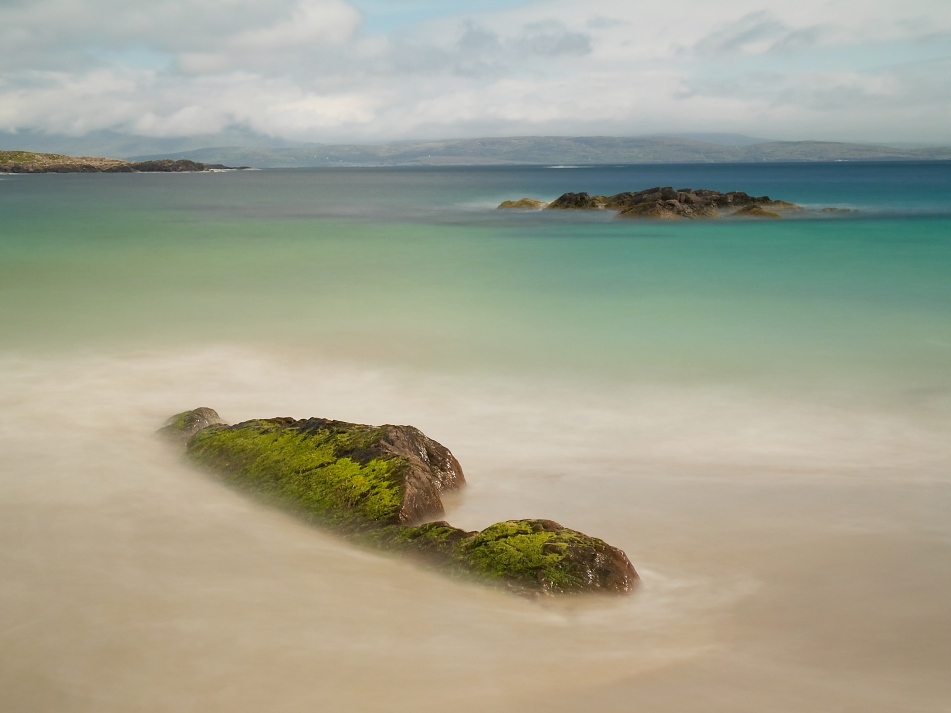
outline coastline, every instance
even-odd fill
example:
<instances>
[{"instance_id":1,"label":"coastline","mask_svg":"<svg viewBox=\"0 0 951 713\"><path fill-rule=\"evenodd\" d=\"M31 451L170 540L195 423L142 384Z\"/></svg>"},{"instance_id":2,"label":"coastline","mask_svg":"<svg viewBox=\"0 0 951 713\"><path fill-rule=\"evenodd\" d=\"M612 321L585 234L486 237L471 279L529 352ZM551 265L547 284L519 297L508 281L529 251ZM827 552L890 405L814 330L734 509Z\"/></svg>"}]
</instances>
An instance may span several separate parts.
<instances>
[{"instance_id":1,"label":"coastline","mask_svg":"<svg viewBox=\"0 0 951 713\"><path fill-rule=\"evenodd\" d=\"M231 167L220 164L209 164L182 159L176 160L164 159L135 162L118 159L95 157L76 157L59 154L49 154L21 151L0 151L0 173L22 174L43 173L166 173L203 172L229 170L245 170L250 167Z\"/></svg>"}]
</instances>

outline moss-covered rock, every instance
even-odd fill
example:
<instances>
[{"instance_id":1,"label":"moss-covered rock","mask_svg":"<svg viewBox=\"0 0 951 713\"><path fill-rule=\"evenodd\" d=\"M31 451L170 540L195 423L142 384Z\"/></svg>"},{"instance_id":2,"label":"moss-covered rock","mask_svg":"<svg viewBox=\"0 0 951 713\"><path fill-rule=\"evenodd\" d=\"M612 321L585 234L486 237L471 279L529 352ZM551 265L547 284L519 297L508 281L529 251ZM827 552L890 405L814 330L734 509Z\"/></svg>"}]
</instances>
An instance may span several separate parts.
<instances>
[{"instance_id":1,"label":"moss-covered rock","mask_svg":"<svg viewBox=\"0 0 951 713\"><path fill-rule=\"evenodd\" d=\"M394 526L367 530L360 533L356 539L362 544L391 552L410 555L419 559L463 572L470 570L459 556L461 544L479 533L466 531L452 526L445 521L436 521L413 527Z\"/></svg>"},{"instance_id":2,"label":"moss-covered rock","mask_svg":"<svg viewBox=\"0 0 951 713\"><path fill-rule=\"evenodd\" d=\"M297 421L288 417L248 421L233 426L217 425L200 430L188 441L187 457L222 474L228 481L290 503L325 523L353 529L391 524L411 524L444 514L440 494L463 486L465 482L461 466L447 449L411 426L369 426L315 418Z\"/></svg>"},{"instance_id":3,"label":"moss-covered rock","mask_svg":"<svg viewBox=\"0 0 951 713\"><path fill-rule=\"evenodd\" d=\"M222 476L226 481L283 504L367 547L413 556L452 572L503 585L517 592L550 594L591 592L620 593L631 592L639 578L624 552L600 540L547 520L515 520L495 524L480 532L467 532L442 521L415 524L444 513L440 494L465 485L461 467L448 450L411 426L370 426L315 418L304 420L277 418L248 421L231 426L222 423L213 409L202 408L173 416L159 432L176 440L187 438L186 457Z\"/></svg>"},{"instance_id":4,"label":"moss-covered rock","mask_svg":"<svg viewBox=\"0 0 951 713\"><path fill-rule=\"evenodd\" d=\"M502 580L513 588L552 594L589 592L626 593L636 586L639 577L624 552L598 539L570 529L550 520L526 519L497 523L469 538L463 539L458 546L459 555L472 571L487 577Z\"/></svg>"},{"instance_id":5,"label":"moss-covered rock","mask_svg":"<svg viewBox=\"0 0 951 713\"><path fill-rule=\"evenodd\" d=\"M411 555L441 565L450 570L504 585L520 593L566 594L595 592L617 594L631 592L640 579L624 552L598 539L570 529L550 520L524 519L497 523L479 532L467 532L442 521L415 527L398 527L386 528L364 535L363 542L384 549Z\"/></svg>"}]
</instances>

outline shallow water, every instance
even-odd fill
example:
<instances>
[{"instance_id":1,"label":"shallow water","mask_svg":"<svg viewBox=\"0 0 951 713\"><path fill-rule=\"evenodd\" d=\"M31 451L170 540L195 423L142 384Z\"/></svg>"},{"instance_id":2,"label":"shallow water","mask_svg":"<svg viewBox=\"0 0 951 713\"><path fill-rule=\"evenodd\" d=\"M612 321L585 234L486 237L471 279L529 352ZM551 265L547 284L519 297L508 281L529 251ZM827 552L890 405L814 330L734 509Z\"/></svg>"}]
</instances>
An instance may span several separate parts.
<instances>
[{"instance_id":1,"label":"shallow water","mask_svg":"<svg viewBox=\"0 0 951 713\"><path fill-rule=\"evenodd\" d=\"M951 703L951 487L951 166L944 163L548 169L313 170L202 175L18 176L0 179L0 701L10 711L509 710L946 711ZM369 423L411 423L454 450L470 484L449 506L448 520L467 529L514 517L548 517L623 547L644 580L634 597L608 601L532 602L449 580L405 562L362 551L233 492L184 464L150 435L168 414L199 405L214 406L230 423L259 415L324 416ZM549 200L567 189L604 193L669 184L740 190L803 203L859 208L854 219L664 225L614 222L606 215L496 214L497 202L525 195Z\"/></svg>"}]
</instances>

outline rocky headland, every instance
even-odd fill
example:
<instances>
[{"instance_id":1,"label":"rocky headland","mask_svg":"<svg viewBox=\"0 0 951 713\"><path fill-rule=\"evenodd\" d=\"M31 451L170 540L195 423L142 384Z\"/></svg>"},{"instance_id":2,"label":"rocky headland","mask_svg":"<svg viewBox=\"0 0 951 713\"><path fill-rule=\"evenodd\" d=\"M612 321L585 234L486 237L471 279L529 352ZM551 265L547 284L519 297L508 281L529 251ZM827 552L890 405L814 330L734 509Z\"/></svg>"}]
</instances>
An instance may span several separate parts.
<instances>
[{"instance_id":1,"label":"rocky headland","mask_svg":"<svg viewBox=\"0 0 951 713\"><path fill-rule=\"evenodd\" d=\"M465 484L462 468L450 451L412 426L370 426L316 418L301 420L278 418L253 420L229 426L210 408L201 408L172 416L158 433L175 443L184 445L186 457L231 484L289 508L308 519L365 546L415 557L455 574L503 586L520 594L625 593L632 591L640 579L624 552L600 540L546 519L512 520L495 524L481 531L465 531L439 519L445 513L440 495L461 489Z\"/></svg>"},{"instance_id":2,"label":"rocky headland","mask_svg":"<svg viewBox=\"0 0 951 713\"><path fill-rule=\"evenodd\" d=\"M780 218L785 215L806 213L805 209L793 203L772 199L768 196L753 197L742 191L721 192L707 189L657 187L635 192L624 192L610 196L596 195L592 196L587 193L566 193L549 203L526 198L501 202L498 209L546 210L615 210L618 218L669 219L705 219L725 217ZM825 209L825 212L849 213L848 209Z\"/></svg>"},{"instance_id":3,"label":"rocky headland","mask_svg":"<svg viewBox=\"0 0 951 713\"><path fill-rule=\"evenodd\" d=\"M51 154L22 151L0 151L0 173L93 173L97 172L116 173L157 172L199 172L217 170L238 170L219 164L207 164L184 159L177 160L167 159L133 162L118 159L94 157L75 157L57 154ZM248 169L243 166L239 169Z\"/></svg>"}]
</instances>

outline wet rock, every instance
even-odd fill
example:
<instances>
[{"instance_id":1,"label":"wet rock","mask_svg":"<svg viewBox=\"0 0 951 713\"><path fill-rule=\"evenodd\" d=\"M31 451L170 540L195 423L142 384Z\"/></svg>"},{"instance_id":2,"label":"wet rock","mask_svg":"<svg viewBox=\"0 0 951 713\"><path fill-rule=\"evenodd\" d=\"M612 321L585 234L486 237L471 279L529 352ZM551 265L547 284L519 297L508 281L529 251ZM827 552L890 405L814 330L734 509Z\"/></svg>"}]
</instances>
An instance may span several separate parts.
<instances>
[{"instance_id":1,"label":"wet rock","mask_svg":"<svg viewBox=\"0 0 951 713\"><path fill-rule=\"evenodd\" d=\"M712 218L719 217L716 209L709 205L699 205L688 203L683 203L677 200L659 200L639 203L630 206L619 211L618 218L648 218L664 220L673 220L703 218Z\"/></svg>"},{"instance_id":2,"label":"wet rock","mask_svg":"<svg viewBox=\"0 0 951 713\"><path fill-rule=\"evenodd\" d=\"M500 584L519 593L559 594L580 593L622 594L631 592L637 585L639 577L624 552L598 539L546 519L522 519L497 523L481 531L467 532L442 521L411 528L391 528L376 534L376 544L386 549L420 557L458 572Z\"/></svg>"},{"instance_id":3,"label":"wet rock","mask_svg":"<svg viewBox=\"0 0 951 713\"><path fill-rule=\"evenodd\" d=\"M624 192L609 196L592 196L587 193L565 193L548 205L548 209L573 210L615 210L619 218L632 218L666 220L701 219L724 217L764 217L777 218L788 212L804 211L801 207L784 201L774 201L768 196L753 196L741 191L732 191L725 193L708 189L661 187L659 186L635 192ZM522 201L507 201L499 207L514 207Z\"/></svg>"},{"instance_id":4,"label":"wet rock","mask_svg":"<svg viewBox=\"0 0 951 713\"><path fill-rule=\"evenodd\" d=\"M513 200L503 201L498 207L498 209L510 209L533 210L541 210L548 206L548 203L527 198L523 198L518 200Z\"/></svg>"},{"instance_id":5,"label":"wet rock","mask_svg":"<svg viewBox=\"0 0 951 713\"><path fill-rule=\"evenodd\" d=\"M228 481L281 499L324 523L350 529L391 524L411 524L444 514L440 493L456 490L466 484L461 467L450 451L411 426L371 426L314 418L303 420L276 418L247 421L233 426L213 425L196 432L189 440L186 453L190 459L223 475Z\"/></svg>"},{"instance_id":6,"label":"wet rock","mask_svg":"<svg viewBox=\"0 0 951 713\"><path fill-rule=\"evenodd\" d=\"M514 589L531 590L549 594L583 592L626 593L634 589L639 577L624 552L601 540L570 529L550 520L529 519L507 521L493 525L469 538L462 539L457 547L460 556L474 572L501 580Z\"/></svg>"},{"instance_id":7,"label":"wet rock","mask_svg":"<svg viewBox=\"0 0 951 713\"><path fill-rule=\"evenodd\" d=\"M624 552L600 540L544 519L510 520L473 533L457 528L444 521L417 523L444 514L440 495L465 486L462 469L449 450L411 426L372 426L321 419L270 418L226 426L212 409L202 408L174 415L159 432L177 443L187 439L186 456L230 483L273 500L365 546L415 557L457 575L499 585L521 594L628 593L637 585L638 576Z\"/></svg>"},{"instance_id":8,"label":"wet rock","mask_svg":"<svg viewBox=\"0 0 951 713\"><path fill-rule=\"evenodd\" d=\"M566 193L564 194L548 205L548 209L565 210L595 210L604 208L604 198L600 196L591 197L588 193L581 193Z\"/></svg>"},{"instance_id":9,"label":"wet rock","mask_svg":"<svg viewBox=\"0 0 951 713\"><path fill-rule=\"evenodd\" d=\"M205 407L200 407L195 409L177 414L169 418L162 428L158 430L157 434L175 443L186 444L195 433L211 425L224 424L215 410Z\"/></svg>"}]
</instances>

